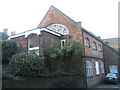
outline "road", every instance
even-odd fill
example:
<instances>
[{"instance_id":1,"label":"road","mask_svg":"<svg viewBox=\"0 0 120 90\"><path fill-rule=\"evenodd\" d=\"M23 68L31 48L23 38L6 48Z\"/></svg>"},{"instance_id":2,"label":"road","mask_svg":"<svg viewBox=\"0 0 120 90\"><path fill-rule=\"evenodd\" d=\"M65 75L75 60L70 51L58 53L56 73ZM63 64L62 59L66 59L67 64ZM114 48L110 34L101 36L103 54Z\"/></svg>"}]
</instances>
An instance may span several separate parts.
<instances>
[{"instance_id":1,"label":"road","mask_svg":"<svg viewBox=\"0 0 120 90\"><path fill-rule=\"evenodd\" d=\"M120 82L118 85L112 84L107 84L103 83L94 87L95 88L119 88L120 90Z\"/></svg>"}]
</instances>

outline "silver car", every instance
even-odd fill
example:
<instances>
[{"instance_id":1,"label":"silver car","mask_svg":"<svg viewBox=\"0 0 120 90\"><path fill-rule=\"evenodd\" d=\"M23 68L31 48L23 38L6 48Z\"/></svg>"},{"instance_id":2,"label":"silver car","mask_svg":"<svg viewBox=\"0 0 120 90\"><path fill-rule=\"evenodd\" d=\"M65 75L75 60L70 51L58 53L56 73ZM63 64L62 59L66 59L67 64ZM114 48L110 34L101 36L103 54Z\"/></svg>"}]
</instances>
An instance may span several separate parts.
<instances>
[{"instance_id":1,"label":"silver car","mask_svg":"<svg viewBox=\"0 0 120 90\"><path fill-rule=\"evenodd\" d=\"M116 74L114 73L109 73L106 75L105 82L107 83L111 83L118 84L118 78Z\"/></svg>"}]
</instances>

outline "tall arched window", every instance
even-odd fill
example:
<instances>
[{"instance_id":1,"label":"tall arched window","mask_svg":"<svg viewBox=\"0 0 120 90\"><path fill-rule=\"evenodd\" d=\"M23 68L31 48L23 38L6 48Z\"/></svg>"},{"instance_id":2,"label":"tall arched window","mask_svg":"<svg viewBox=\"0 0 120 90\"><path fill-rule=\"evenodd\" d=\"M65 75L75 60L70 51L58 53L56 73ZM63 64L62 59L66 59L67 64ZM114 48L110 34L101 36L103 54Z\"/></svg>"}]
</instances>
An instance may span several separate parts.
<instances>
[{"instance_id":1,"label":"tall arched window","mask_svg":"<svg viewBox=\"0 0 120 90\"><path fill-rule=\"evenodd\" d=\"M95 42L93 40L93 49L97 49L97 46Z\"/></svg>"},{"instance_id":2,"label":"tall arched window","mask_svg":"<svg viewBox=\"0 0 120 90\"><path fill-rule=\"evenodd\" d=\"M86 36L85 41L85 46L86 46L90 47L90 42L88 38Z\"/></svg>"},{"instance_id":3,"label":"tall arched window","mask_svg":"<svg viewBox=\"0 0 120 90\"><path fill-rule=\"evenodd\" d=\"M102 51L102 48L100 44L99 45L99 49L98 47L99 51Z\"/></svg>"}]
</instances>

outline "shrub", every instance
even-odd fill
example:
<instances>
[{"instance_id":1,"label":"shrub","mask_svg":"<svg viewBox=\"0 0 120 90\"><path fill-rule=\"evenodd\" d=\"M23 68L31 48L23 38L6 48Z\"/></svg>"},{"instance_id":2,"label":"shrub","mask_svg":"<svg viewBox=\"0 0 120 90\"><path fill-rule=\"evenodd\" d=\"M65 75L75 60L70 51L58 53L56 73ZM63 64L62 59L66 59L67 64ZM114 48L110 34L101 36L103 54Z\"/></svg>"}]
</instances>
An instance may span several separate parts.
<instances>
[{"instance_id":1,"label":"shrub","mask_svg":"<svg viewBox=\"0 0 120 90\"><path fill-rule=\"evenodd\" d=\"M15 41L11 40L8 40L4 41L3 39L2 44L2 58L3 62L8 62L12 56L14 53L15 55L15 53L17 49L17 45Z\"/></svg>"},{"instance_id":2,"label":"shrub","mask_svg":"<svg viewBox=\"0 0 120 90\"><path fill-rule=\"evenodd\" d=\"M20 53L18 54L13 55L11 59L9 64L10 68L10 72L14 75L19 75L25 77L33 76L37 76L38 74L42 72L43 66L43 61L39 58L40 57L34 54Z\"/></svg>"},{"instance_id":3,"label":"shrub","mask_svg":"<svg viewBox=\"0 0 120 90\"><path fill-rule=\"evenodd\" d=\"M69 58L73 56L74 55L78 56L76 55L82 56L82 42L78 40L74 39L69 42L71 43L66 44L62 50L59 43L59 42L56 41L54 42L53 43L50 47L49 46L47 51L49 52L49 58L52 59L56 59L62 57L66 58L69 57Z\"/></svg>"},{"instance_id":4,"label":"shrub","mask_svg":"<svg viewBox=\"0 0 120 90\"><path fill-rule=\"evenodd\" d=\"M83 51L82 46L82 42L80 40L72 39L71 39L69 43L66 43L63 49L61 49L60 44L60 42L52 42L54 43L47 48L50 48L46 51L49 51L49 55L48 57L50 61L51 66L49 67L53 70L61 70L65 71L69 69L76 68L75 64L76 66L77 64L75 63L80 63L80 60L79 60L82 56ZM75 60L73 60L73 57L77 59Z\"/></svg>"}]
</instances>

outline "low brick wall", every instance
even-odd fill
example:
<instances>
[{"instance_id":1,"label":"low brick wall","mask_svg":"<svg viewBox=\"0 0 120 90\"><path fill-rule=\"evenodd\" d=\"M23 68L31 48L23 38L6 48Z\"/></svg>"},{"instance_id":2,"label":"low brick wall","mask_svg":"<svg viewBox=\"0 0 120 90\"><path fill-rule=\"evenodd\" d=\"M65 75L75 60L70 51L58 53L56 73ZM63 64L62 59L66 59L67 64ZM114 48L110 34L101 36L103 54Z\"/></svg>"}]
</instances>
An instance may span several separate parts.
<instances>
[{"instance_id":1,"label":"low brick wall","mask_svg":"<svg viewBox=\"0 0 120 90\"><path fill-rule=\"evenodd\" d=\"M59 77L45 78L33 78L17 80L3 80L2 87L5 88L86 88L86 86L84 78L83 78L79 76L61 76L63 77Z\"/></svg>"}]
</instances>

